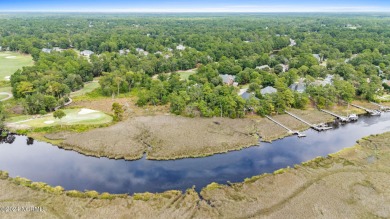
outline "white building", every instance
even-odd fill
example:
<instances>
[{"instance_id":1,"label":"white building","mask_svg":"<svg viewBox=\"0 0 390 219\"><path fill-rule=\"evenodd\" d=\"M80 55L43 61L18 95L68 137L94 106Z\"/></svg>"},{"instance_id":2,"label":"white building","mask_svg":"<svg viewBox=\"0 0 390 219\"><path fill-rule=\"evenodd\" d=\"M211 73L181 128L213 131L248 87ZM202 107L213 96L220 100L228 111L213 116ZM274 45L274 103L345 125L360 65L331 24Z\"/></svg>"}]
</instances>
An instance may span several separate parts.
<instances>
[{"instance_id":1,"label":"white building","mask_svg":"<svg viewBox=\"0 0 390 219\"><path fill-rule=\"evenodd\" d=\"M43 47L42 52L47 53L51 53L52 49L44 48Z\"/></svg>"},{"instance_id":2,"label":"white building","mask_svg":"<svg viewBox=\"0 0 390 219\"><path fill-rule=\"evenodd\" d=\"M180 44L175 48L178 50L185 50L186 47L181 44Z\"/></svg>"},{"instance_id":3,"label":"white building","mask_svg":"<svg viewBox=\"0 0 390 219\"><path fill-rule=\"evenodd\" d=\"M89 56L95 53L89 50L85 50L81 52L80 51L80 55L86 56L90 57Z\"/></svg>"}]
</instances>

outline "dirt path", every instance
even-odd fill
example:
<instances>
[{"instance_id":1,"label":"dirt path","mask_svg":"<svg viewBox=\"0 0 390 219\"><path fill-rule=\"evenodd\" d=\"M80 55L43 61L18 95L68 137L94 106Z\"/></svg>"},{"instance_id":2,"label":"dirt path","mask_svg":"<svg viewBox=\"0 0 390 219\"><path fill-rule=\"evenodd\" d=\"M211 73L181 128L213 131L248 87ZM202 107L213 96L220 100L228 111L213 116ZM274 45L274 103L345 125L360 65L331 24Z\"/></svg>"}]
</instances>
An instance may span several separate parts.
<instances>
[{"instance_id":1,"label":"dirt path","mask_svg":"<svg viewBox=\"0 0 390 219\"><path fill-rule=\"evenodd\" d=\"M14 96L10 93L6 92L0 92L0 95L7 95L9 96L1 100L0 101L5 101L12 98Z\"/></svg>"}]
</instances>

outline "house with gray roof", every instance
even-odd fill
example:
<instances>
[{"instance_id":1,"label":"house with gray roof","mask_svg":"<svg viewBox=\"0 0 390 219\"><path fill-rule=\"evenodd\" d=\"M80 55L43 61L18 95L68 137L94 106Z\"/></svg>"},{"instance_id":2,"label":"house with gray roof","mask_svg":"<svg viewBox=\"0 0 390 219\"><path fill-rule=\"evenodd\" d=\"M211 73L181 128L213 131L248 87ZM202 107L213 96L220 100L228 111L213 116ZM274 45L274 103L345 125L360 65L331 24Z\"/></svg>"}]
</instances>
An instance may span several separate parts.
<instances>
[{"instance_id":1,"label":"house with gray roof","mask_svg":"<svg viewBox=\"0 0 390 219\"><path fill-rule=\"evenodd\" d=\"M222 79L223 83L228 85L232 85L236 82L235 81L236 76L227 74L221 74L219 75Z\"/></svg>"},{"instance_id":2,"label":"house with gray roof","mask_svg":"<svg viewBox=\"0 0 390 219\"><path fill-rule=\"evenodd\" d=\"M244 100L247 100L251 98L252 97L256 98L257 99L253 93L245 92L240 95Z\"/></svg>"},{"instance_id":3,"label":"house with gray roof","mask_svg":"<svg viewBox=\"0 0 390 219\"><path fill-rule=\"evenodd\" d=\"M136 51L140 54L142 54L146 56L150 53L141 48L136 48Z\"/></svg>"},{"instance_id":4,"label":"house with gray roof","mask_svg":"<svg viewBox=\"0 0 390 219\"><path fill-rule=\"evenodd\" d=\"M379 76L383 76L383 72L384 73L381 69L380 66L375 66L378 70L378 74Z\"/></svg>"},{"instance_id":5,"label":"house with gray roof","mask_svg":"<svg viewBox=\"0 0 390 219\"><path fill-rule=\"evenodd\" d=\"M47 53L51 53L52 49L44 48L43 47L42 52Z\"/></svg>"},{"instance_id":6,"label":"house with gray roof","mask_svg":"<svg viewBox=\"0 0 390 219\"><path fill-rule=\"evenodd\" d=\"M83 50L85 51L81 51L80 54L81 55L89 57L90 55L94 54L94 52L89 50Z\"/></svg>"},{"instance_id":7,"label":"house with gray roof","mask_svg":"<svg viewBox=\"0 0 390 219\"><path fill-rule=\"evenodd\" d=\"M270 66L268 65L264 65L260 66L257 66L256 69L263 70L269 70L270 68Z\"/></svg>"},{"instance_id":8,"label":"house with gray roof","mask_svg":"<svg viewBox=\"0 0 390 219\"><path fill-rule=\"evenodd\" d=\"M175 48L178 50L185 50L186 47L181 44L180 44Z\"/></svg>"},{"instance_id":9,"label":"house with gray roof","mask_svg":"<svg viewBox=\"0 0 390 219\"><path fill-rule=\"evenodd\" d=\"M295 46L296 46L296 41L290 38L289 41L290 39L290 45L288 46L292 46L290 47Z\"/></svg>"},{"instance_id":10,"label":"house with gray roof","mask_svg":"<svg viewBox=\"0 0 390 219\"><path fill-rule=\"evenodd\" d=\"M312 54L314 58L316 58L319 63L321 63L322 60L320 55L318 54Z\"/></svg>"},{"instance_id":11,"label":"house with gray roof","mask_svg":"<svg viewBox=\"0 0 390 219\"><path fill-rule=\"evenodd\" d=\"M328 74L325 79L321 80L316 80L315 82L311 83L316 86L325 86L329 84L332 85L333 83L333 81L334 75L332 75Z\"/></svg>"},{"instance_id":12,"label":"house with gray roof","mask_svg":"<svg viewBox=\"0 0 390 219\"><path fill-rule=\"evenodd\" d=\"M302 93L306 90L306 86L304 82L302 81L304 80L299 80L299 81L294 83L289 86L289 88L293 91L300 93Z\"/></svg>"},{"instance_id":13,"label":"house with gray roof","mask_svg":"<svg viewBox=\"0 0 390 219\"><path fill-rule=\"evenodd\" d=\"M266 86L268 87L261 89L261 91L260 91L262 95L271 94L278 92L276 91L278 90L270 86Z\"/></svg>"},{"instance_id":14,"label":"house with gray roof","mask_svg":"<svg viewBox=\"0 0 390 219\"><path fill-rule=\"evenodd\" d=\"M61 49L60 47L53 47L53 49L52 50L57 52L61 52L65 49Z\"/></svg>"}]
</instances>

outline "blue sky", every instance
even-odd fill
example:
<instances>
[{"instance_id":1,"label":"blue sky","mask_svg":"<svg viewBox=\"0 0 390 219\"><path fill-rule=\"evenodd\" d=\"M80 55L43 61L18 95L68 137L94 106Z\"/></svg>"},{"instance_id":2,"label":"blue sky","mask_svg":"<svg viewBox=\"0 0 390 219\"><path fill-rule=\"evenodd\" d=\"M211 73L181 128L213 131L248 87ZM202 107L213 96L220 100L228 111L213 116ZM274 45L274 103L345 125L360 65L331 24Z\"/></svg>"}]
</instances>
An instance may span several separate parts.
<instances>
[{"instance_id":1,"label":"blue sky","mask_svg":"<svg viewBox=\"0 0 390 219\"><path fill-rule=\"evenodd\" d=\"M390 12L390 0L327 0L323 1L319 0L257 0L242 0L238 1L228 0L181 0L111 0L0 0L0 11L57 11L96 12L360 12L364 11L371 12Z\"/></svg>"}]
</instances>

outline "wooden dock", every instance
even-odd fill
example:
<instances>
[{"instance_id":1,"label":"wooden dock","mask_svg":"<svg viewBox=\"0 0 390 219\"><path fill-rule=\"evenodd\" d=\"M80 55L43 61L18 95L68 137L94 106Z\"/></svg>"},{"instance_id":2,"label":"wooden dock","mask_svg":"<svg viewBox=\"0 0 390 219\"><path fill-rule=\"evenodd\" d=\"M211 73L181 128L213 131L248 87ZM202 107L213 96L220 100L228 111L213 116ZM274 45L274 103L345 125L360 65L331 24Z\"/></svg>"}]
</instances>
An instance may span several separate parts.
<instances>
[{"instance_id":1,"label":"wooden dock","mask_svg":"<svg viewBox=\"0 0 390 219\"><path fill-rule=\"evenodd\" d=\"M380 107L380 110L386 112L390 112L390 107L379 104L374 102L370 102L370 103L379 107Z\"/></svg>"},{"instance_id":2,"label":"wooden dock","mask_svg":"<svg viewBox=\"0 0 390 219\"><path fill-rule=\"evenodd\" d=\"M373 116L379 116L381 115L381 111L377 110L373 110L365 108L366 107L359 106L355 104L350 104L350 105L360 109L364 110L368 113Z\"/></svg>"},{"instance_id":3,"label":"wooden dock","mask_svg":"<svg viewBox=\"0 0 390 219\"><path fill-rule=\"evenodd\" d=\"M348 122L350 121L348 117L345 117L332 112L326 110L320 109L320 111L327 113L335 117L341 121L342 122Z\"/></svg>"},{"instance_id":4,"label":"wooden dock","mask_svg":"<svg viewBox=\"0 0 390 219\"><path fill-rule=\"evenodd\" d=\"M312 124L297 116L287 111L284 112L291 116L300 121L306 124L312 128L317 131L323 131L327 130L332 129L332 127L324 126L325 125L319 126L321 125L316 125Z\"/></svg>"},{"instance_id":5,"label":"wooden dock","mask_svg":"<svg viewBox=\"0 0 390 219\"><path fill-rule=\"evenodd\" d=\"M306 137L306 135L302 133L298 132L300 131L295 131L290 129L286 126L275 120L269 116L266 115L266 119L267 118L277 124L285 129L291 134L297 135L299 137Z\"/></svg>"}]
</instances>

